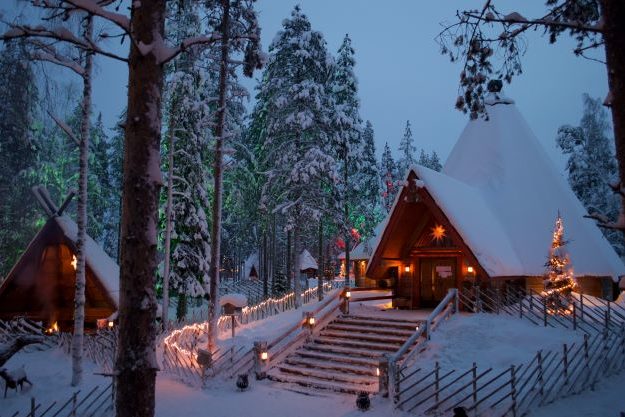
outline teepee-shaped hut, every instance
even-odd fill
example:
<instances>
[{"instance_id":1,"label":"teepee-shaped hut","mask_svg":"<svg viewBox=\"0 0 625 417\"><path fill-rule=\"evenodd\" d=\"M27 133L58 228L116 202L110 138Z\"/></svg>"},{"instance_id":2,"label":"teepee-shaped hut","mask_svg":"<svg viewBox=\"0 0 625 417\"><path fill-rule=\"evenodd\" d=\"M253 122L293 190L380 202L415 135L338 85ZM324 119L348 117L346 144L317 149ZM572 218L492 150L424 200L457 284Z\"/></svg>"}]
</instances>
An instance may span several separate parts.
<instances>
[{"instance_id":1,"label":"teepee-shaped hut","mask_svg":"<svg viewBox=\"0 0 625 417\"><path fill-rule=\"evenodd\" d=\"M34 189L35 193L45 209L49 219L33 239L0 286L0 319L10 319L20 316L43 322L48 328L56 323L61 330L68 330L72 328L74 308L75 278L77 227L76 223L63 213L69 199L59 209L52 203L47 194L40 189ZM85 327L94 329L98 319L106 319L117 311L119 294L119 267L92 238L86 237L86 282Z\"/></svg>"}]
</instances>

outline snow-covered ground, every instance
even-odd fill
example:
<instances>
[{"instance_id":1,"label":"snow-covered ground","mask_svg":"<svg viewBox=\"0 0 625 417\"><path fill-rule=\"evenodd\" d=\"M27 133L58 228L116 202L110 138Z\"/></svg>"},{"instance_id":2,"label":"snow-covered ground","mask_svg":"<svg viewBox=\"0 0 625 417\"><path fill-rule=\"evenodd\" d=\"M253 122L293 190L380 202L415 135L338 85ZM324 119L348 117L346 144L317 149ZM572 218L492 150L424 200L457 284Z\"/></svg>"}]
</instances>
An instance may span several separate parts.
<instances>
[{"instance_id":1,"label":"snow-covered ground","mask_svg":"<svg viewBox=\"0 0 625 417\"><path fill-rule=\"evenodd\" d=\"M211 380L203 390L185 385L167 374L159 373L157 383L156 415L160 417L178 417L208 415L221 417L260 416L282 417L345 417L362 415L355 407L355 396L322 392L266 381L250 381L252 387L243 393L236 390L234 380ZM418 360L423 365L432 366L437 359L443 367L465 369L477 361L479 367L503 367L528 361L538 349L560 349L562 344L581 340L578 333L564 329L538 327L526 321L510 317L485 314L455 316L434 331L428 350L422 353ZM69 357L58 351L18 353L6 364L9 369L24 364L34 386L21 393L9 392L7 400L0 399L0 417L11 416L15 411L28 409L31 395L46 406L53 401L64 401L76 390L70 387L71 363ZM595 391L571 397L533 411L531 415L539 417L618 417L620 411L625 411L625 397L623 393L625 374L601 382ZM283 331L302 317L302 309L287 312L262 321L254 322L240 329L236 338L238 344L250 344L254 340L262 339L267 340ZM365 414L371 417L395 416L402 417L409 415L393 408L387 399L373 398L371 410ZM353 303L351 313L408 315L416 312L378 312L385 302L368 302L361 305ZM103 386L109 382L107 378L92 374L98 370L94 365L86 364L85 383L82 389L84 393L96 385ZM225 333L221 342L227 344L230 337ZM305 310L314 308L310 304ZM1 393L4 387L0 383Z\"/></svg>"}]
</instances>

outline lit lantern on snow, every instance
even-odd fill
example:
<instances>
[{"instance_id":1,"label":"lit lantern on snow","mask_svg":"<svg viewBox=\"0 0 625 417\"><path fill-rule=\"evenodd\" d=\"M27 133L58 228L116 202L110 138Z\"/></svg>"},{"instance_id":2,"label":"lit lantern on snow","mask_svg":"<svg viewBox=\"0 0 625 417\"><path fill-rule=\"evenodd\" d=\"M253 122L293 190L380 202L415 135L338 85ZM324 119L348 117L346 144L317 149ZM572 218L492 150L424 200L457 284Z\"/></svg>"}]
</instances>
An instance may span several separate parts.
<instances>
[{"instance_id":1,"label":"lit lantern on snow","mask_svg":"<svg viewBox=\"0 0 625 417\"><path fill-rule=\"evenodd\" d=\"M261 360L266 361L268 360L268 353L267 351L263 351L262 353L261 351Z\"/></svg>"}]
</instances>

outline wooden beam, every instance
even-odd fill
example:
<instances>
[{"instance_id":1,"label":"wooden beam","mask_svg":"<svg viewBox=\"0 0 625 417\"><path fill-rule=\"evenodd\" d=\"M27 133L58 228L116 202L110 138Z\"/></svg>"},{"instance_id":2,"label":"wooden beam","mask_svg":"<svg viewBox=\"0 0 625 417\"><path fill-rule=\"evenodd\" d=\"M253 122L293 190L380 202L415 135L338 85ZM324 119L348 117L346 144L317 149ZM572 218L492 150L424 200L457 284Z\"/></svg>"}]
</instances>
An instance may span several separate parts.
<instances>
[{"instance_id":1,"label":"wooden beam","mask_svg":"<svg viewBox=\"0 0 625 417\"><path fill-rule=\"evenodd\" d=\"M65 200L63 202L57 212L58 215L61 216L65 210L72 200L76 193L75 189L71 189Z\"/></svg>"},{"instance_id":2,"label":"wooden beam","mask_svg":"<svg viewBox=\"0 0 625 417\"><path fill-rule=\"evenodd\" d=\"M48 217L52 217L54 216L54 212L52 208L47 205L46 201L43 197L40 192L39 186L34 186L30 188L32 189L31 190L34 195L42 208Z\"/></svg>"}]
</instances>

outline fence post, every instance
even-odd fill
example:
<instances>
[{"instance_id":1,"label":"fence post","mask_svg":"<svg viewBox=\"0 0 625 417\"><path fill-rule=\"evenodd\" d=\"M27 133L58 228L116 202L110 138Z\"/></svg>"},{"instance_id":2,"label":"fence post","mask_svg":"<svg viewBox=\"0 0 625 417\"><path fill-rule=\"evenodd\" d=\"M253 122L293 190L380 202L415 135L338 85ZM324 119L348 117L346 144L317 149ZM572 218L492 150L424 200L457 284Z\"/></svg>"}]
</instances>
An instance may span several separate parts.
<instances>
[{"instance_id":1,"label":"fence post","mask_svg":"<svg viewBox=\"0 0 625 417\"><path fill-rule=\"evenodd\" d=\"M568 385L568 349L567 344L563 344L563 369L564 381L564 385Z\"/></svg>"},{"instance_id":2,"label":"fence post","mask_svg":"<svg viewBox=\"0 0 625 417\"><path fill-rule=\"evenodd\" d=\"M546 300L543 296L542 302L543 308L544 327L547 327L548 323L548 316Z\"/></svg>"},{"instance_id":3,"label":"fence post","mask_svg":"<svg viewBox=\"0 0 625 417\"><path fill-rule=\"evenodd\" d=\"M586 371L587 375L586 382L588 382L590 376L589 357L589 352L588 341L589 335L586 333L584 333L584 358ZM582 388L583 390L583 385Z\"/></svg>"},{"instance_id":4,"label":"fence post","mask_svg":"<svg viewBox=\"0 0 625 417\"><path fill-rule=\"evenodd\" d=\"M604 328L603 337L603 374L607 373L609 361L608 360L608 352L609 348L608 343L608 331L607 326L605 330Z\"/></svg>"},{"instance_id":5,"label":"fence post","mask_svg":"<svg viewBox=\"0 0 625 417\"><path fill-rule=\"evenodd\" d=\"M476 362L473 362L472 374L472 378L473 400L474 406L477 402L477 367Z\"/></svg>"},{"instance_id":6,"label":"fence post","mask_svg":"<svg viewBox=\"0 0 625 417\"><path fill-rule=\"evenodd\" d=\"M544 380L543 365L543 361L542 352L540 349L537 353L538 374L539 390L541 398L541 402L542 402L544 394Z\"/></svg>"},{"instance_id":7,"label":"fence post","mask_svg":"<svg viewBox=\"0 0 625 417\"><path fill-rule=\"evenodd\" d=\"M29 417L35 417L35 398L33 397L31 397L31 411Z\"/></svg>"},{"instance_id":8,"label":"fence post","mask_svg":"<svg viewBox=\"0 0 625 417\"><path fill-rule=\"evenodd\" d=\"M533 311L533 295L532 293L533 291L530 287L530 293L529 291L530 299L530 311Z\"/></svg>"},{"instance_id":9,"label":"fence post","mask_svg":"<svg viewBox=\"0 0 625 417\"><path fill-rule=\"evenodd\" d=\"M575 331L577 328L577 311L575 302L574 301L572 305L573 309L573 313L572 311L573 317L573 327Z\"/></svg>"},{"instance_id":10,"label":"fence post","mask_svg":"<svg viewBox=\"0 0 625 417\"><path fill-rule=\"evenodd\" d=\"M439 392L440 378L439 380L440 368L439 363L440 362L436 361L435 366L435 388L434 386L435 393L435 400L437 404L439 401Z\"/></svg>"},{"instance_id":11,"label":"fence post","mask_svg":"<svg viewBox=\"0 0 625 417\"><path fill-rule=\"evenodd\" d=\"M75 392L72 397L72 405L71 416L75 417L76 416L77 400L77 393Z\"/></svg>"},{"instance_id":12,"label":"fence post","mask_svg":"<svg viewBox=\"0 0 625 417\"><path fill-rule=\"evenodd\" d=\"M609 313L610 312L606 311L604 313L604 328L605 326L604 332L607 331L607 330L609 326Z\"/></svg>"},{"instance_id":13,"label":"fence post","mask_svg":"<svg viewBox=\"0 0 625 417\"><path fill-rule=\"evenodd\" d=\"M474 313L481 312L481 308L480 289L479 285L474 287L475 291L475 296Z\"/></svg>"},{"instance_id":14,"label":"fence post","mask_svg":"<svg viewBox=\"0 0 625 417\"><path fill-rule=\"evenodd\" d=\"M253 349L254 351L254 371L257 379L264 379L266 376L265 365L268 360L267 341L255 341Z\"/></svg>"},{"instance_id":15,"label":"fence post","mask_svg":"<svg viewBox=\"0 0 625 417\"><path fill-rule=\"evenodd\" d=\"M523 305L522 300L524 299L520 298L519 299L519 306L520 318L523 318Z\"/></svg>"},{"instance_id":16,"label":"fence post","mask_svg":"<svg viewBox=\"0 0 625 417\"><path fill-rule=\"evenodd\" d=\"M515 366L511 365L510 369L511 375L511 393L512 405L511 409L513 417L517 417L517 400L516 383Z\"/></svg>"},{"instance_id":17,"label":"fence post","mask_svg":"<svg viewBox=\"0 0 625 417\"><path fill-rule=\"evenodd\" d=\"M584 294L580 293L580 313L582 321L583 321L584 317L584 310L583 295Z\"/></svg>"},{"instance_id":18,"label":"fence post","mask_svg":"<svg viewBox=\"0 0 625 417\"><path fill-rule=\"evenodd\" d=\"M380 357L378 366L377 371L379 386L378 392L381 396L385 398L389 396L389 366L392 362L388 354L384 354L384 355Z\"/></svg>"},{"instance_id":19,"label":"fence post","mask_svg":"<svg viewBox=\"0 0 625 417\"><path fill-rule=\"evenodd\" d=\"M454 304L454 309L453 313L455 314L459 312L459 291L456 287L455 291Z\"/></svg>"}]
</instances>

